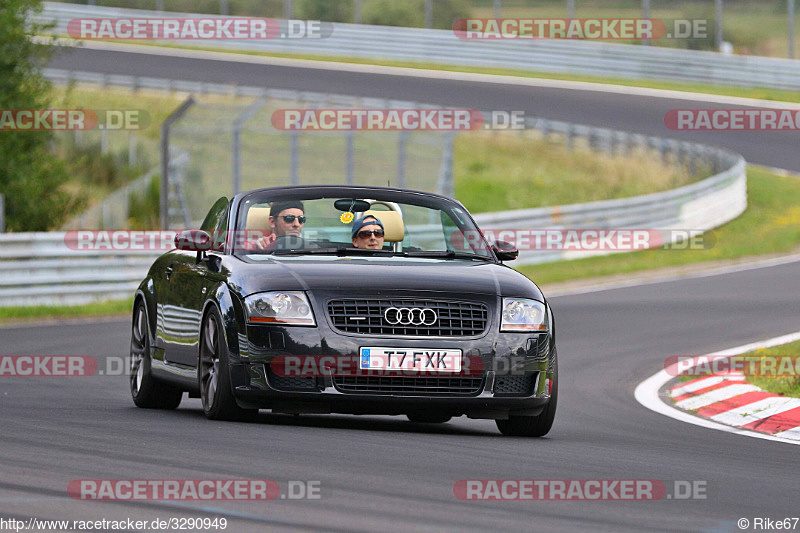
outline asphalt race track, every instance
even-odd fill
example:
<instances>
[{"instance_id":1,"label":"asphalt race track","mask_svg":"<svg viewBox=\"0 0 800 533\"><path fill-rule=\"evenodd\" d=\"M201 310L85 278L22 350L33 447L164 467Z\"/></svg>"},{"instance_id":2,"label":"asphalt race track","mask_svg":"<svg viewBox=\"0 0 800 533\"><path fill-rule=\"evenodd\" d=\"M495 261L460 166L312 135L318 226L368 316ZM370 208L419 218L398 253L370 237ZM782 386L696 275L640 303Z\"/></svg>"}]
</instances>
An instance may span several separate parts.
<instances>
[{"instance_id":1,"label":"asphalt race track","mask_svg":"<svg viewBox=\"0 0 800 533\"><path fill-rule=\"evenodd\" d=\"M229 521L228 531L298 530L369 531L513 530L518 531L738 531L737 519L797 517L798 448L791 445L743 437L679 422L644 409L632 396L637 383L662 368L667 356L705 353L799 330L800 310L794 288L800 276L800 262L728 274L554 298L560 361L560 398L555 427L545 439L502 438L492 421L457 419L440 426L413 424L400 417L290 416L261 413L257 423L219 423L205 420L198 400L187 400L173 413L134 408L125 375L66 378L0 378L0 513L3 517L87 520L225 516ZM523 109L543 116L667 136L661 119L666 108L715 106L600 93L332 73L322 71L219 63L198 64L159 58L82 51L58 56L54 67L251 84L376 95L489 109ZM322 499L261 502L78 502L67 497L67 485L74 479L208 479L274 479L285 493L289 480L320 481ZM453 494L453 484L462 479L650 479L665 481L669 492L675 480L706 482L706 499L643 501L460 501ZM0 352L4 355L91 355L101 360L127 355L130 334L128 321L95 321L53 326L0 328ZM752 161L800 171L797 135L743 133L726 135L697 133L690 137L738 150Z\"/></svg>"},{"instance_id":2,"label":"asphalt race track","mask_svg":"<svg viewBox=\"0 0 800 533\"><path fill-rule=\"evenodd\" d=\"M800 171L800 135L796 132L690 132L669 130L664 124L664 114L671 109L699 109L738 108L729 105L626 95L603 92L468 82L306 68L229 62L76 48L56 56L50 65L55 68L217 83L236 83L240 85L323 92L395 99L483 110L523 110L526 116L535 116L621 130L722 146L742 154L748 162L796 171Z\"/></svg>"},{"instance_id":3,"label":"asphalt race track","mask_svg":"<svg viewBox=\"0 0 800 533\"><path fill-rule=\"evenodd\" d=\"M522 531L735 531L740 517L779 517L796 515L798 450L795 446L739 436L682 423L644 409L632 397L636 383L658 370L670 354L700 354L796 330L800 315L793 287L800 274L800 262L733 274L554 298L562 380L556 424L548 437L540 439L503 438L492 422L460 418L439 427L413 424L400 417L291 416L262 413L255 424L207 422L197 400L188 400L175 412L148 411L132 406L126 376L3 378L0 382L0 458L3 474L0 484L0 515L21 517L96 519L212 516L217 512L231 520L229 531L262 531L265 526L302 530L369 531L513 530ZM65 496L72 479L206 479L275 479L285 492L289 480L320 481L321 500L254 502L77 502ZM708 491L706 500L461 502L453 495L453 484L460 479L642 479L704 481ZM126 355L130 329L126 321L0 329L0 343L4 354L92 355L98 358Z\"/></svg>"}]
</instances>

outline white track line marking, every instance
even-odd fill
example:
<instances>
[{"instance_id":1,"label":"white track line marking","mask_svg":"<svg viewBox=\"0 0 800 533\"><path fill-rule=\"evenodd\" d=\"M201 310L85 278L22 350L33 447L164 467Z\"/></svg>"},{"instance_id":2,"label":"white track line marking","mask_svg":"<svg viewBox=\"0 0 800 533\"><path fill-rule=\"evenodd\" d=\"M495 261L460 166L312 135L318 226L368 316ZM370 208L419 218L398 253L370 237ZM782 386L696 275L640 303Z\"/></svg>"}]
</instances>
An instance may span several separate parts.
<instances>
[{"instance_id":1,"label":"white track line marking","mask_svg":"<svg viewBox=\"0 0 800 533\"><path fill-rule=\"evenodd\" d=\"M749 384L737 384L735 385L730 385L696 396L677 402L673 405L682 409L693 410L720 402L750 392L756 392L761 390L760 388Z\"/></svg>"},{"instance_id":2,"label":"white track line marking","mask_svg":"<svg viewBox=\"0 0 800 533\"><path fill-rule=\"evenodd\" d=\"M800 406L800 399L795 398L777 397L769 397L710 417L711 419L728 425L741 426L796 408Z\"/></svg>"},{"instance_id":3,"label":"white track line marking","mask_svg":"<svg viewBox=\"0 0 800 533\"><path fill-rule=\"evenodd\" d=\"M796 439L800 442L800 427L796 427L789 430L784 431L774 434L775 437L786 439Z\"/></svg>"},{"instance_id":4,"label":"white track line marking","mask_svg":"<svg viewBox=\"0 0 800 533\"><path fill-rule=\"evenodd\" d=\"M670 391L670 396L675 397L679 396L721 383L726 379L721 376L710 376L710 377L689 383L689 384L679 387Z\"/></svg>"},{"instance_id":5,"label":"white track line marking","mask_svg":"<svg viewBox=\"0 0 800 533\"><path fill-rule=\"evenodd\" d=\"M707 428L750 437L796 445L800 445L800 429L796 428L772 435L742 429L725 425L715 421L698 417L667 404L659 395L659 391L667 382L673 378L677 365L672 370L672 375L665 369L658 372L640 383L635 390L635 398L643 406L653 411L676 420ZM765 340L736 347L707 355L708 358L717 355L734 355L760 348L765 348L800 340L800 331Z\"/></svg>"}]
</instances>

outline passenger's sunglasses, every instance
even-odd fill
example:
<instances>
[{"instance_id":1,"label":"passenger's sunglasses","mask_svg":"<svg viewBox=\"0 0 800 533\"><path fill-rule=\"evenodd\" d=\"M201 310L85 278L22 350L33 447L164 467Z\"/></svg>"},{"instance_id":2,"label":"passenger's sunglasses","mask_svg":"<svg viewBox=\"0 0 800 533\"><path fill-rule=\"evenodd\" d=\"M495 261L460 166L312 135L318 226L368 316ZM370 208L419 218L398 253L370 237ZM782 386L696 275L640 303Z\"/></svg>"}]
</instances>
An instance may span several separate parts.
<instances>
[{"instance_id":1,"label":"passenger's sunglasses","mask_svg":"<svg viewBox=\"0 0 800 533\"><path fill-rule=\"evenodd\" d=\"M286 223L290 224L294 222L296 217L300 224L304 224L306 221L306 217L301 215L302 216L289 215L285 215L281 217L284 221Z\"/></svg>"},{"instance_id":2,"label":"passenger's sunglasses","mask_svg":"<svg viewBox=\"0 0 800 533\"><path fill-rule=\"evenodd\" d=\"M363 239L369 238L372 234L373 235L378 238L384 237L384 230L364 230L357 233L358 238Z\"/></svg>"}]
</instances>

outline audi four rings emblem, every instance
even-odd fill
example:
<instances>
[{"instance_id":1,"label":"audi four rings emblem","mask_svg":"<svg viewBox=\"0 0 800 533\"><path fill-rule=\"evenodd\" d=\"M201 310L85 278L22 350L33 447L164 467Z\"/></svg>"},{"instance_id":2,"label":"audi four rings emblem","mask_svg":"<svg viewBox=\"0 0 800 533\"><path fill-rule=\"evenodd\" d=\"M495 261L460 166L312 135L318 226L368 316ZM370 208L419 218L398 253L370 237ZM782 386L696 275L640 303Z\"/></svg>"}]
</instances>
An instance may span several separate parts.
<instances>
[{"instance_id":1,"label":"audi four rings emblem","mask_svg":"<svg viewBox=\"0 0 800 533\"><path fill-rule=\"evenodd\" d=\"M432 309L426 308L405 308L389 307L384 312L384 319L391 325L413 325L418 326L422 325L429 326L435 324L438 319L436 312Z\"/></svg>"}]
</instances>

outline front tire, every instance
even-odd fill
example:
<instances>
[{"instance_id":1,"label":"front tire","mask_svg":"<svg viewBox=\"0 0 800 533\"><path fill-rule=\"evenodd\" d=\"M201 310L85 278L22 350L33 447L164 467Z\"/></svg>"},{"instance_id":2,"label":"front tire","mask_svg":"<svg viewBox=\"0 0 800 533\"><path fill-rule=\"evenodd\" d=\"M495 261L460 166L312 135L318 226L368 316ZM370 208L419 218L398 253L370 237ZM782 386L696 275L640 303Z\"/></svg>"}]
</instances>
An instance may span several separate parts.
<instances>
[{"instance_id":1,"label":"front tire","mask_svg":"<svg viewBox=\"0 0 800 533\"><path fill-rule=\"evenodd\" d=\"M559 378L558 380L558 365L557 356L554 356L553 367L553 382L550 400L539 415L533 416L511 416L506 420L496 420L496 424L499 430L503 435L510 436L541 437L547 434L550 430L554 422L557 404Z\"/></svg>"},{"instance_id":2,"label":"front tire","mask_svg":"<svg viewBox=\"0 0 800 533\"><path fill-rule=\"evenodd\" d=\"M144 301L139 300L136 305L133 316L130 356L130 387L132 398L136 406L142 408L175 410L181 403L183 391L153 379L151 372L151 358L149 329Z\"/></svg>"},{"instance_id":3,"label":"front tire","mask_svg":"<svg viewBox=\"0 0 800 533\"><path fill-rule=\"evenodd\" d=\"M212 309L206 316L201 338L198 371L198 377L201 399L205 416L212 420L235 420L242 421L253 420L259 411L255 409L243 409L238 406L233 395L230 377L228 352L222 327L222 322L216 309Z\"/></svg>"}]
</instances>

